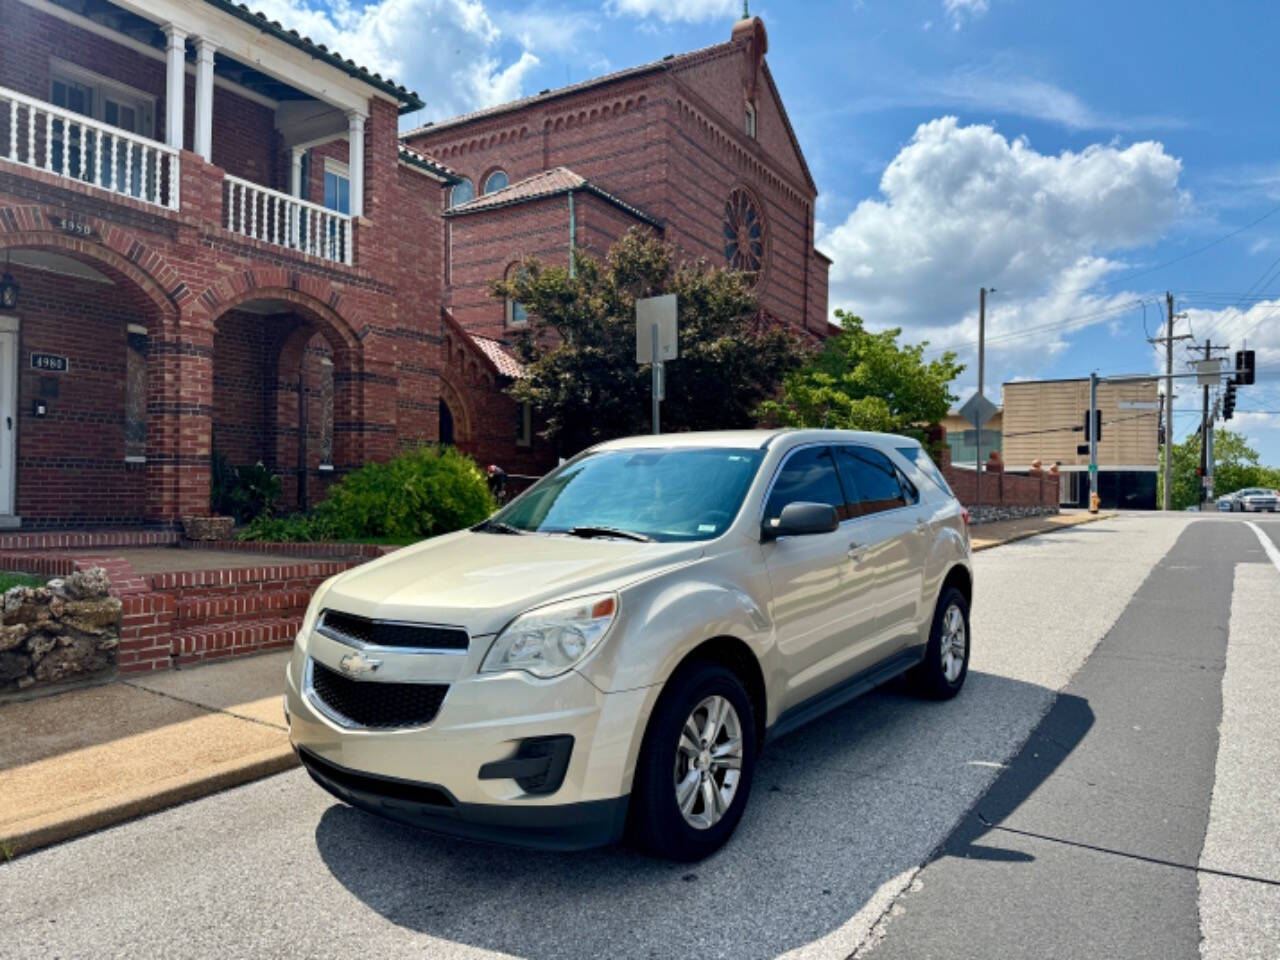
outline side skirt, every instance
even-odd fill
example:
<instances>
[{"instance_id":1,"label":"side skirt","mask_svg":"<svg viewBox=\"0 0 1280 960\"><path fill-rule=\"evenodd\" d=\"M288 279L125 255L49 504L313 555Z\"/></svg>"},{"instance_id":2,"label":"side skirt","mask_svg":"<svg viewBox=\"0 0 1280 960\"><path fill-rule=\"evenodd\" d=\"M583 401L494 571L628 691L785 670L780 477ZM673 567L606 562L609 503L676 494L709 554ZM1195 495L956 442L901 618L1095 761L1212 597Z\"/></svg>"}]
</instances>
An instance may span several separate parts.
<instances>
[{"instance_id":1,"label":"side skirt","mask_svg":"<svg viewBox=\"0 0 1280 960\"><path fill-rule=\"evenodd\" d=\"M926 649L922 644L907 649L845 680L833 687L785 711L767 731L765 741L769 743L874 689L922 662Z\"/></svg>"}]
</instances>

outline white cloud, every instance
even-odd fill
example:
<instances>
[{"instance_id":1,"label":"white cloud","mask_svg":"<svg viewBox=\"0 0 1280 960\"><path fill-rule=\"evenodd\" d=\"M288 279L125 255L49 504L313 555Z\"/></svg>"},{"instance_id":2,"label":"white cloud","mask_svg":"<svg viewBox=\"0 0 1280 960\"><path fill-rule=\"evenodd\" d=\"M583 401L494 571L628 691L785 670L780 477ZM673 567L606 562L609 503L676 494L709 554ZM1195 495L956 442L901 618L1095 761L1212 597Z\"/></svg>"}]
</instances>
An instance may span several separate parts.
<instances>
[{"instance_id":1,"label":"white cloud","mask_svg":"<svg viewBox=\"0 0 1280 960\"><path fill-rule=\"evenodd\" d=\"M834 258L830 276L832 305L854 310L874 327L903 326L909 340L927 339L937 347L966 344L976 339L978 286L998 288L989 305L987 332L993 378L1035 372L1068 344L1063 335L1112 319L1128 309L1139 317L1134 294L1101 291L1100 281L1125 266L1113 254L1153 242L1190 202L1178 186L1182 163L1156 142L1091 146L1082 151L1048 155L1036 152L1025 139L1009 140L987 125L961 126L954 117L925 122L882 173L879 197L863 200L843 221L818 239L818 246ZM964 357L972 373L972 349ZM1067 326L1052 325L1077 317Z\"/></svg>"},{"instance_id":2,"label":"white cloud","mask_svg":"<svg viewBox=\"0 0 1280 960\"><path fill-rule=\"evenodd\" d=\"M989 9L989 0L943 0L943 7L945 12L950 19L954 30L959 30L965 21L978 18L986 14Z\"/></svg>"},{"instance_id":3,"label":"white cloud","mask_svg":"<svg viewBox=\"0 0 1280 960\"><path fill-rule=\"evenodd\" d=\"M1110 130L1125 131L1184 128L1187 124L1182 118L1160 115L1118 115L1105 113L1092 107L1075 94L1053 83L1028 76L1016 62L999 58L979 66L956 70L944 76L924 76L905 71L895 74L893 87L860 94L841 106L838 112L852 115L906 107L933 108L981 115L978 120L996 116L1020 116L1060 125L1071 130Z\"/></svg>"},{"instance_id":4,"label":"white cloud","mask_svg":"<svg viewBox=\"0 0 1280 960\"><path fill-rule=\"evenodd\" d=\"M427 103L425 118L440 119L521 96L524 78L540 61L527 48L506 64L499 53L501 32L481 0L388 0L362 5L340 0L322 8L305 0L254 0L253 8L365 67L417 91Z\"/></svg>"},{"instance_id":5,"label":"white cloud","mask_svg":"<svg viewBox=\"0 0 1280 960\"><path fill-rule=\"evenodd\" d=\"M667 23L679 21L696 22L740 16L742 8L738 0L608 0L607 7L612 13L643 17L655 17Z\"/></svg>"}]
</instances>

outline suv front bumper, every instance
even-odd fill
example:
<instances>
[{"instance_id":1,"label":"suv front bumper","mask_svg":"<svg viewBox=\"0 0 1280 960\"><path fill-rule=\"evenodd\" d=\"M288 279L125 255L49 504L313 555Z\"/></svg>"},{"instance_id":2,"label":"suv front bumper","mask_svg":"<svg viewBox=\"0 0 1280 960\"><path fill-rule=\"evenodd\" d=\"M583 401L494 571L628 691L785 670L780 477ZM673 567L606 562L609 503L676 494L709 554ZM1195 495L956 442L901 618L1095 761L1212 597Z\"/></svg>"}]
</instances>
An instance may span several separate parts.
<instances>
[{"instance_id":1,"label":"suv front bumper","mask_svg":"<svg viewBox=\"0 0 1280 960\"><path fill-rule=\"evenodd\" d=\"M658 687L604 694L575 671L549 681L517 673L459 675L451 684L435 718L423 727L387 729L353 728L339 725L314 703L298 682L305 672L308 654L296 646L287 671L287 698L291 742L311 776L333 795L361 809L412 825L451 835L550 849L578 849L615 842L622 835L635 756ZM552 793L526 792L515 777L493 777L520 757L523 742L548 737L573 738L562 782Z\"/></svg>"}]
</instances>

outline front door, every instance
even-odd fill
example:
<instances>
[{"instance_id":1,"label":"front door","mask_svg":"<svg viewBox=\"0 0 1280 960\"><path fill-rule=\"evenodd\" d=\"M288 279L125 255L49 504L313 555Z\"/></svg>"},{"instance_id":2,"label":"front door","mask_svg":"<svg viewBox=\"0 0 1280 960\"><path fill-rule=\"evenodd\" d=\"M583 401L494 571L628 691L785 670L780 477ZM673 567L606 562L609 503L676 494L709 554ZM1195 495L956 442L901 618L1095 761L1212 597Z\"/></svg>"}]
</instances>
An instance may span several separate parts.
<instances>
[{"instance_id":1,"label":"front door","mask_svg":"<svg viewBox=\"0 0 1280 960\"><path fill-rule=\"evenodd\" d=\"M851 662L856 660L869 624L868 594L874 581L874 570L850 552L849 523L831 533L781 538L764 546L773 599L773 617L777 634L777 646L788 685L781 698L780 709L786 710L820 693L848 674ZM766 520L777 517L786 504L799 501L827 503L835 507L842 518L847 517L846 496L840 484L831 448L824 446L801 447L790 454L774 481L764 512Z\"/></svg>"},{"instance_id":2,"label":"front door","mask_svg":"<svg viewBox=\"0 0 1280 960\"><path fill-rule=\"evenodd\" d=\"M14 509L17 402L17 322L11 318L0 317L0 528L14 525Z\"/></svg>"}]
</instances>

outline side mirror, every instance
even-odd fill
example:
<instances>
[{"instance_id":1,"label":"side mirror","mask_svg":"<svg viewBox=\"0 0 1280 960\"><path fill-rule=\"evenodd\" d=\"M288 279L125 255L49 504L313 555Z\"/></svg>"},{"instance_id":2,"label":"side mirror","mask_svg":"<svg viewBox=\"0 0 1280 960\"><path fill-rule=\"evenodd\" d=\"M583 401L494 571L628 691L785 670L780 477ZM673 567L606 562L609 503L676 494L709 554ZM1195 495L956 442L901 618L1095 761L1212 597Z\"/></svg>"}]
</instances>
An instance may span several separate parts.
<instances>
[{"instance_id":1,"label":"side mirror","mask_svg":"<svg viewBox=\"0 0 1280 960\"><path fill-rule=\"evenodd\" d=\"M762 529L762 540L766 541L785 536L797 536L828 533L836 530L839 525L839 518L835 508L828 504L798 501L790 503L783 508L779 517L765 520Z\"/></svg>"}]
</instances>

